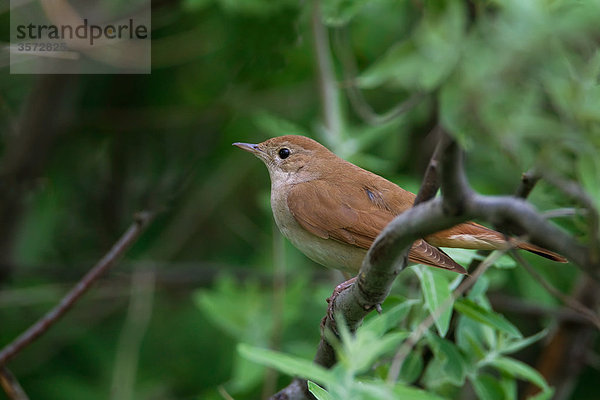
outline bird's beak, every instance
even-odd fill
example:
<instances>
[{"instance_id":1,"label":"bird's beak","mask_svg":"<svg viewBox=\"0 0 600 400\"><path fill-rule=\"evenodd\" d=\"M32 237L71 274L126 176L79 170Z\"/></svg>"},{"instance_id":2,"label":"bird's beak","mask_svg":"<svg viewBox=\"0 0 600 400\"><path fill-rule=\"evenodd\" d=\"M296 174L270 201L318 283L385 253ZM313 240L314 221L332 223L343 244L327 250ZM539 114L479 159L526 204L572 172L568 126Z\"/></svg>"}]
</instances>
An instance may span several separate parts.
<instances>
[{"instance_id":1,"label":"bird's beak","mask_svg":"<svg viewBox=\"0 0 600 400\"><path fill-rule=\"evenodd\" d=\"M254 154L258 156L259 154L264 152L259 148L260 147L256 144L245 143L239 142L235 142L237 143L233 143L233 145L241 149L249 152Z\"/></svg>"}]
</instances>

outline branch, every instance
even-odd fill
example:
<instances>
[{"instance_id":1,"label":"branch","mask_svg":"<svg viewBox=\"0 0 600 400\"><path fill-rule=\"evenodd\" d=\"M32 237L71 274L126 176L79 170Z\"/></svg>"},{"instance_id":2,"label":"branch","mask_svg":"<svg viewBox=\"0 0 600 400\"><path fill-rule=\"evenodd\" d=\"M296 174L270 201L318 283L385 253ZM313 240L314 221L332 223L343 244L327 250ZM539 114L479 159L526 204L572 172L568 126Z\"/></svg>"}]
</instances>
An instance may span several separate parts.
<instances>
[{"instance_id":1,"label":"branch","mask_svg":"<svg viewBox=\"0 0 600 400\"><path fill-rule=\"evenodd\" d=\"M450 138L445 130L440 125L436 125L432 133L439 133L439 139L429 163L426 169L422 183L416 197L413 205L417 205L434 197L435 197L440 186L439 161L442 154L450 142Z\"/></svg>"},{"instance_id":2,"label":"branch","mask_svg":"<svg viewBox=\"0 0 600 400\"><path fill-rule=\"evenodd\" d=\"M16 378L9 369L4 366L0 366L0 385L4 390L10 400L29 400L29 398L25 392Z\"/></svg>"},{"instance_id":3,"label":"branch","mask_svg":"<svg viewBox=\"0 0 600 400\"><path fill-rule=\"evenodd\" d=\"M564 256L576 264L596 280L600 280L599 266L594 263L591 257L589 248L580 244L571 236L550 223L530 204L524 200L510 196L484 196L474 193L467 182L462 163L462 152L454 142L444 156L442 166L442 192L446 212L450 214L465 215L470 219L480 219L491 223L501 228L515 231L526 234L531 242L558 253Z\"/></svg>"},{"instance_id":4,"label":"branch","mask_svg":"<svg viewBox=\"0 0 600 400\"><path fill-rule=\"evenodd\" d=\"M531 242L553 251L557 252L576 264L596 280L600 279L598 267L592 263L588 248L580 244L570 235L551 224L528 203L523 200L507 196L483 196L475 194L467 200L466 209L471 218L477 218L488 221L502 227L508 226L527 235Z\"/></svg>"},{"instance_id":5,"label":"branch","mask_svg":"<svg viewBox=\"0 0 600 400\"><path fill-rule=\"evenodd\" d=\"M596 208L593 200L580 185L575 182L563 179L549 172L543 173L543 176L547 181L568 196L576 200L587 209L588 213L587 216L590 223L590 253L591 261L598 264L600 261L600 218L599 212Z\"/></svg>"},{"instance_id":6,"label":"branch","mask_svg":"<svg viewBox=\"0 0 600 400\"><path fill-rule=\"evenodd\" d=\"M477 218L502 227L509 226L521 231L528 235L532 242L562 254L597 278L597 266L592 264L588 248L579 244L569 235L552 225L527 202L512 196L482 196L474 193L467 181L463 168L463 153L455 142L451 141L443 153L441 167L441 182L442 196L419 204L394 218L380 233L367 253L355 283L347 290L341 292L333 301L332 308L343 316L351 332L355 331L366 315L373 309L384 301L397 274L405 267L408 250L415 240L471 219ZM314 362L328 368L334 365L336 361L334 350L322 335ZM270 399L303 398L306 386L300 379L295 382ZM334 322L326 315L324 328L332 330Z\"/></svg>"},{"instance_id":7,"label":"branch","mask_svg":"<svg viewBox=\"0 0 600 400\"><path fill-rule=\"evenodd\" d=\"M315 399L309 391L308 389L306 380L295 378L290 384L279 392L270 397L269 400L313 400Z\"/></svg>"},{"instance_id":8,"label":"branch","mask_svg":"<svg viewBox=\"0 0 600 400\"><path fill-rule=\"evenodd\" d=\"M342 314L349 329L354 332L368 313L385 300L396 276L406 266L406 256L413 242L423 236L449 228L465 220L461 217L449 217L444 214L441 198L437 198L418 205L397 216L378 236L366 255L363 264L356 281L348 290L344 290L335 298L333 307L338 312ZM306 393L306 382L296 378L290 385L270 398L271 400L290 399L310 399ZM329 368L335 364L336 360L335 353L332 347L322 335L314 360L316 364ZM326 316L325 321L325 329L333 330L333 321Z\"/></svg>"},{"instance_id":9,"label":"branch","mask_svg":"<svg viewBox=\"0 0 600 400\"><path fill-rule=\"evenodd\" d=\"M135 220L125 233L121 237L96 265L64 296L58 304L12 342L4 347L0 353L0 366L2 366L32 342L47 331L73 306L98 278L110 268L125 251L129 249L145 229L153 218L153 214L149 212L141 212L136 215Z\"/></svg>"},{"instance_id":10,"label":"branch","mask_svg":"<svg viewBox=\"0 0 600 400\"><path fill-rule=\"evenodd\" d=\"M515 193L516 197L524 199L528 197L530 193L540 179L540 176L538 172L534 167L528 171L522 174L521 178L521 182Z\"/></svg>"}]
</instances>

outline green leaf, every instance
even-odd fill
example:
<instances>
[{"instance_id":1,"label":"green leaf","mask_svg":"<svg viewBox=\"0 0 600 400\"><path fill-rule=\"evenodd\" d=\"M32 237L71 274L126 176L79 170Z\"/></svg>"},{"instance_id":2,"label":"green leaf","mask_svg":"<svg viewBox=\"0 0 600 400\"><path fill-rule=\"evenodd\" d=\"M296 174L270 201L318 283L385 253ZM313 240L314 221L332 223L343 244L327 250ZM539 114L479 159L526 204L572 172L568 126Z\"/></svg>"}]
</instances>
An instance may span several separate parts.
<instances>
[{"instance_id":1,"label":"green leaf","mask_svg":"<svg viewBox=\"0 0 600 400\"><path fill-rule=\"evenodd\" d=\"M233 361L232 373L229 381L227 384L228 389L234 392L247 391L258 385L264 378L265 368L261 366L258 366L254 363L242 357L238 354L236 354Z\"/></svg>"},{"instance_id":2,"label":"green leaf","mask_svg":"<svg viewBox=\"0 0 600 400\"><path fill-rule=\"evenodd\" d=\"M456 301L453 307L460 313L474 320L485 324L515 337L522 337L522 335L516 327L501 315L486 309L471 300L462 298Z\"/></svg>"},{"instance_id":3,"label":"green leaf","mask_svg":"<svg viewBox=\"0 0 600 400\"><path fill-rule=\"evenodd\" d=\"M411 40L397 44L390 48L388 52L359 76L357 81L358 85L364 88L373 88L386 84L392 87L396 87L420 90L431 90L437 87L450 73L459 59L465 24L464 10L460 1L448 1L441 7L437 4L428 3L423 17L413 33Z\"/></svg>"},{"instance_id":4,"label":"green leaf","mask_svg":"<svg viewBox=\"0 0 600 400\"><path fill-rule=\"evenodd\" d=\"M502 344L498 351L504 354L514 353L536 342L546 336L549 330L545 329L536 334L522 339L517 340L507 341L506 343Z\"/></svg>"},{"instance_id":5,"label":"green leaf","mask_svg":"<svg viewBox=\"0 0 600 400\"><path fill-rule=\"evenodd\" d=\"M291 376L297 376L324 384L326 384L332 381L332 373L328 370L310 361L270 350L251 346L241 343L237 348L240 355L259 364L271 367L281 372Z\"/></svg>"},{"instance_id":6,"label":"green leaf","mask_svg":"<svg viewBox=\"0 0 600 400\"><path fill-rule=\"evenodd\" d=\"M490 400L502 400L506 398L505 394L502 387L496 379L490 375L486 374L479 374L476 378L471 380L474 389L479 399Z\"/></svg>"},{"instance_id":7,"label":"green leaf","mask_svg":"<svg viewBox=\"0 0 600 400\"><path fill-rule=\"evenodd\" d=\"M539 387L545 390L549 388L548 385L541 374L536 370L528 365L520 361L506 357L498 357L489 361L489 363L505 373L511 376L526 380L533 383Z\"/></svg>"},{"instance_id":8,"label":"green leaf","mask_svg":"<svg viewBox=\"0 0 600 400\"><path fill-rule=\"evenodd\" d=\"M408 58L415 51L413 45L409 42L404 42L392 46L384 55L357 78L357 85L364 89L372 89L380 86L392 79L396 77L399 71L399 66L403 60Z\"/></svg>"},{"instance_id":9,"label":"green leaf","mask_svg":"<svg viewBox=\"0 0 600 400\"><path fill-rule=\"evenodd\" d=\"M342 26L346 24L360 11L362 7L371 0L326 0L322 2L322 11L323 21L326 25L333 26Z\"/></svg>"},{"instance_id":10,"label":"green leaf","mask_svg":"<svg viewBox=\"0 0 600 400\"><path fill-rule=\"evenodd\" d=\"M441 338L433 334L426 336L429 344L437 359L442 361L442 372L447 380L452 383L459 386L463 384L466 376L466 372L464 360L457 346L453 343L447 340Z\"/></svg>"},{"instance_id":11,"label":"green leaf","mask_svg":"<svg viewBox=\"0 0 600 400\"><path fill-rule=\"evenodd\" d=\"M400 376L401 381L408 384L413 382L417 380L423 371L424 365L423 359L420 350L412 350L407 356L401 367Z\"/></svg>"},{"instance_id":12,"label":"green leaf","mask_svg":"<svg viewBox=\"0 0 600 400\"><path fill-rule=\"evenodd\" d=\"M555 391L552 387L548 387L537 394L529 397L528 399L531 400L547 400L551 399Z\"/></svg>"},{"instance_id":13,"label":"green leaf","mask_svg":"<svg viewBox=\"0 0 600 400\"><path fill-rule=\"evenodd\" d=\"M594 203L596 210L600 212L600 160L595 152L585 151L579 152L578 164L577 166L582 186L592 199Z\"/></svg>"},{"instance_id":14,"label":"green leaf","mask_svg":"<svg viewBox=\"0 0 600 400\"><path fill-rule=\"evenodd\" d=\"M339 354L340 360L344 361L347 369L353 373L360 373L369 369L376 360L386 353L390 352L394 349L404 340L408 337L409 332L398 332L390 333L380 338L374 336L367 333L361 333L360 328L356 335L356 339L351 341L345 341L343 354Z\"/></svg>"},{"instance_id":15,"label":"green leaf","mask_svg":"<svg viewBox=\"0 0 600 400\"><path fill-rule=\"evenodd\" d=\"M313 382L309 380L308 383L307 381L309 391L315 396L317 400L334 400L334 398L324 389L318 385Z\"/></svg>"},{"instance_id":16,"label":"green leaf","mask_svg":"<svg viewBox=\"0 0 600 400\"><path fill-rule=\"evenodd\" d=\"M381 336L390 329L397 326L407 315L413 305L420 301L413 299L411 300L406 300L401 304L395 306L389 310L385 310L381 315L377 315L363 324L364 325L359 329L362 331L369 331L376 335Z\"/></svg>"},{"instance_id":17,"label":"green leaf","mask_svg":"<svg viewBox=\"0 0 600 400\"><path fill-rule=\"evenodd\" d=\"M394 388L394 393L397 399L424 400L442 400L442 398L432 393L427 392L419 389L401 384L397 384Z\"/></svg>"},{"instance_id":18,"label":"green leaf","mask_svg":"<svg viewBox=\"0 0 600 400\"><path fill-rule=\"evenodd\" d=\"M354 381L351 389L352 397L356 396L355 399L368 400L395 400L396 398L390 387L384 384L378 382L374 383L368 382L362 382ZM340 396L339 399L345 399L350 396Z\"/></svg>"},{"instance_id":19,"label":"green leaf","mask_svg":"<svg viewBox=\"0 0 600 400\"><path fill-rule=\"evenodd\" d=\"M270 299L260 288L256 282L248 282L243 285L236 283L231 277L223 276L217 282L214 288L197 291L194 299L197 305L212 322L225 332L237 340L251 343L257 345L264 345L269 334L272 324L271 318L263 312Z\"/></svg>"},{"instance_id":20,"label":"green leaf","mask_svg":"<svg viewBox=\"0 0 600 400\"><path fill-rule=\"evenodd\" d=\"M509 376L503 373L500 378L500 384L504 393L505 393L505 398L510 399L514 399L518 398L517 393L518 393L517 388L517 380L513 377Z\"/></svg>"},{"instance_id":21,"label":"green leaf","mask_svg":"<svg viewBox=\"0 0 600 400\"><path fill-rule=\"evenodd\" d=\"M419 278L425 301L426 306L431 315L435 315L442 306L448 301L449 303L441 314L435 320L435 325L440 336L444 337L448 330L452 312L452 308L451 293L448 281L442 271L439 271L429 267L424 267L420 266L413 269L416 274Z\"/></svg>"},{"instance_id":22,"label":"green leaf","mask_svg":"<svg viewBox=\"0 0 600 400\"><path fill-rule=\"evenodd\" d=\"M480 343L473 333L468 331L464 331L462 335L461 339L465 339L458 342L463 345L460 346L463 350L466 353L470 356L476 359L481 359L485 358L486 353L482 343Z\"/></svg>"},{"instance_id":23,"label":"green leaf","mask_svg":"<svg viewBox=\"0 0 600 400\"><path fill-rule=\"evenodd\" d=\"M489 278L485 275L479 277L473 286L469 291L468 295L468 299L475 301L485 298L485 294L489 286Z\"/></svg>"}]
</instances>

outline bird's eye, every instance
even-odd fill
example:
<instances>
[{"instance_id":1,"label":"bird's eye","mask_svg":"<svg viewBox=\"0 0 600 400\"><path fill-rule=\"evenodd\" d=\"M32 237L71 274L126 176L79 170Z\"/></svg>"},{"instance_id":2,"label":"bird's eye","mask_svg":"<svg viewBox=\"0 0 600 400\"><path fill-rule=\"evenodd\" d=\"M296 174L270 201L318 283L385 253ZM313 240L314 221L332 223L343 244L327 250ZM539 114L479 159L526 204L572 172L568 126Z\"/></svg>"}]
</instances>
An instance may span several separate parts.
<instances>
[{"instance_id":1,"label":"bird's eye","mask_svg":"<svg viewBox=\"0 0 600 400\"><path fill-rule=\"evenodd\" d=\"M283 148L279 150L278 154L281 159L283 159L287 158L290 154L290 150L286 148Z\"/></svg>"}]
</instances>

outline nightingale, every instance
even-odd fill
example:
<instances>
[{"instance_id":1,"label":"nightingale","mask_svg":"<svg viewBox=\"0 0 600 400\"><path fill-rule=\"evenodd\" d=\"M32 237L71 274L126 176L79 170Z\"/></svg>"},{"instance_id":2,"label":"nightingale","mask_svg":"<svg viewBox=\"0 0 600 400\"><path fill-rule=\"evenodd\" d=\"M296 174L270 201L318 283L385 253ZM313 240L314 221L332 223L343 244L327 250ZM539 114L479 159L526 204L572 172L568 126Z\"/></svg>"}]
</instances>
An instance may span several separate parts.
<instances>
[{"instance_id":1,"label":"nightingale","mask_svg":"<svg viewBox=\"0 0 600 400\"><path fill-rule=\"evenodd\" d=\"M274 218L279 230L291 243L312 260L326 267L340 270L346 274L356 275L369 248L382 229L396 216L412 207L416 196L384 178L342 159L317 142L304 136L288 135L269 139L259 144L232 143L238 147L253 154L265 163L269 173L271 182L271 205ZM408 258L411 262L450 270L465 274L466 270L438 247L492 250L516 247L558 262L568 262L565 258L548 250L503 234L473 222L466 222L415 241L409 251Z\"/></svg>"}]
</instances>

